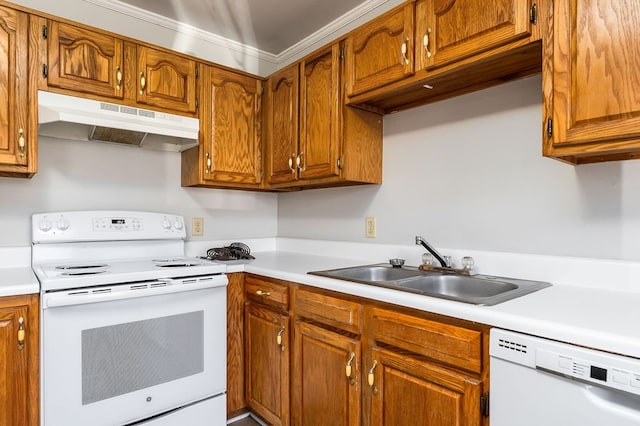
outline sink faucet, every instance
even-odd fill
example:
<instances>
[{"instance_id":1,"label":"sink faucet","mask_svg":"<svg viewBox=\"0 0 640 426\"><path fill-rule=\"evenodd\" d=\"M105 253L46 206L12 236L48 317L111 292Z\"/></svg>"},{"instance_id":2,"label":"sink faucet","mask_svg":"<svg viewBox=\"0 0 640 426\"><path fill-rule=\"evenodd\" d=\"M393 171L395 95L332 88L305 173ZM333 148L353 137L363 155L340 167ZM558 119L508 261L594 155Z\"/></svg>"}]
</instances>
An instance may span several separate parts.
<instances>
[{"instance_id":1,"label":"sink faucet","mask_svg":"<svg viewBox=\"0 0 640 426\"><path fill-rule=\"evenodd\" d=\"M444 257L437 252L429 243L420 236L416 236L415 239L415 244L417 245L421 245L429 251L438 261L443 268L449 268L450 266L447 261L445 261Z\"/></svg>"}]
</instances>

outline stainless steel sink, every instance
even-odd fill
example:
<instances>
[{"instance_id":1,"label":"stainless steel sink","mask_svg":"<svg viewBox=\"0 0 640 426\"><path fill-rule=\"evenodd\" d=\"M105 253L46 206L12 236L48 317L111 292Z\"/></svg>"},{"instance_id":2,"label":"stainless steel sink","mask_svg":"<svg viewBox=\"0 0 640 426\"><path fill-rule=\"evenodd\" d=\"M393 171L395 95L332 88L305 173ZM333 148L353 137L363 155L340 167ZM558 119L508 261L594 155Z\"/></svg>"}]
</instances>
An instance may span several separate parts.
<instances>
[{"instance_id":1,"label":"stainless steel sink","mask_svg":"<svg viewBox=\"0 0 640 426\"><path fill-rule=\"evenodd\" d=\"M373 282L392 282L409 278L419 277L423 273L416 268L412 269L403 267L401 268L382 265L367 265L316 272L310 272L310 274L314 274L328 276L334 278L366 283Z\"/></svg>"},{"instance_id":2,"label":"stainless steel sink","mask_svg":"<svg viewBox=\"0 0 640 426\"><path fill-rule=\"evenodd\" d=\"M423 271L416 268L406 267L399 268L384 264L376 264L329 270L308 272L309 274L390 288L435 297L479 305L494 305L551 286L551 283L481 275L474 275L470 276L446 272Z\"/></svg>"}]
</instances>

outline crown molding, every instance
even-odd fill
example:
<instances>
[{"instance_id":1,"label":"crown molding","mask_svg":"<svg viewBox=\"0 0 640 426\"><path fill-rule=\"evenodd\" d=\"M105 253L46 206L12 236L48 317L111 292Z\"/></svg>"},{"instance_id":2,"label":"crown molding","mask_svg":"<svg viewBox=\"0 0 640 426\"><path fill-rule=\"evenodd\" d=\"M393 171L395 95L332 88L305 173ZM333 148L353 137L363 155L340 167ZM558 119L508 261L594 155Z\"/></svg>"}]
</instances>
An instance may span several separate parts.
<instances>
[{"instance_id":1,"label":"crown molding","mask_svg":"<svg viewBox=\"0 0 640 426\"><path fill-rule=\"evenodd\" d=\"M357 20L379 8L388 2L397 3L392 0L368 0L304 39L277 54L270 53L242 43L188 25L116 0L82 0L106 9L186 35L223 48L254 57L277 66L293 60L304 55L306 51L321 43L331 41Z\"/></svg>"}]
</instances>

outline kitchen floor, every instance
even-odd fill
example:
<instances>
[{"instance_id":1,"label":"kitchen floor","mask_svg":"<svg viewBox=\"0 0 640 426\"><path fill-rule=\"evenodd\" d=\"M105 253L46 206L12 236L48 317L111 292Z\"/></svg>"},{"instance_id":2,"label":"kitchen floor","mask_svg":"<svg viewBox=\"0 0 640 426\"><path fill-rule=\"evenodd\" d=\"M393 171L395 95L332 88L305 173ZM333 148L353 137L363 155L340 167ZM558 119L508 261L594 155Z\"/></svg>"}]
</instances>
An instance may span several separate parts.
<instances>
[{"instance_id":1,"label":"kitchen floor","mask_svg":"<svg viewBox=\"0 0 640 426\"><path fill-rule=\"evenodd\" d=\"M262 425L251 417L247 417L242 419L241 419L230 424L229 426L260 426Z\"/></svg>"}]
</instances>

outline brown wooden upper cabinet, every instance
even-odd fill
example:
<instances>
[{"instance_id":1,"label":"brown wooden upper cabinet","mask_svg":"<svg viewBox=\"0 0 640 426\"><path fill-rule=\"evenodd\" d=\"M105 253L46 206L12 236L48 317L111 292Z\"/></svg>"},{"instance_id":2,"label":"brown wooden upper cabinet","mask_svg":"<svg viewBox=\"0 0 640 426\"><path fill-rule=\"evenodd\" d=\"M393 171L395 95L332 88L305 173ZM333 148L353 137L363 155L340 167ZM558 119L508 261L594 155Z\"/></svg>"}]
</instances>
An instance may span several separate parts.
<instances>
[{"instance_id":1,"label":"brown wooden upper cabinet","mask_svg":"<svg viewBox=\"0 0 640 426\"><path fill-rule=\"evenodd\" d=\"M137 81L136 98L137 102L148 105L190 113L196 113L196 80L198 71L197 64L194 60L175 55L171 53L143 46L137 46L137 67L135 75Z\"/></svg>"},{"instance_id":2,"label":"brown wooden upper cabinet","mask_svg":"<svg viewBox=\"0 0 640 426\"><path fill-rule=\"evenodd\" d=\"M342 64L341 43L335 43L312 54L303 60L276 73L269 78L267 93L267 164L268 187L276 189L283 188L342 185L362 183L381 183L382 127L381 117L377 114L345 107L342 80Z\"/></svg>"},{"instance_id":3,"label":"brown wooden upper cabinet","mask_svg":"<svg viewBox=\"0 0 640 426\"><path fill-rule=\"evenodd\" d=\"M374 88L398 81L413 74L414 68L414 3L410 1L359 27L349 35L346 42L346 90L347 96L353 96Z\"/></svg>"},{"instance_id":4,"label":"brown wooden upper cabinet","mask_svg":"<svg viewBox=\"0 0 640 426\"><path fill-rule=\"evenodd\" d=\"M544 154L575 164L636 158L640 155L640 81L638 77L640 34L637 27L640 20L640 3L633 0L569 0L554 2L552 33L547 36L553 41L545 44L543 71L544 111Z\"/></svg>"},{"instance_id":5,"label":"brown wooden upper cabinet","mask_svg":"<svg viewBox=\"0 0 640 426\"><path fill-rule=\"evenodd\" d=\"M200 122L201 136L200 146L183 152L183 186L205 186L255 189L259 187L262 181L261 129L262 101L262 81L253 77L213 67L205 66L202 73Z\"/></svg>"},{"instance_id":6,"label":"brown wooden upper cabinet","mask_svg":"<svg viewBox=\"0 0 640 426\"><path fill-rule=\"evenodd\" d=\"M415 41L416 70L433 68L459 60L521 38L528 38L531 34L531 14L536 13L531 10L530 0L493 0L489 2L474 0L417 0L416 6Z\"/></svg>"},{"instance_id":7,"label":"brown wooden upper cabinet","mask_svg":"<svg viewBox=\"0 0 640 426\"><path fill-rule=\"evenodd\" d=\"M113 36L55 21L50 21L44 35L47 40L48 48L47 85L67 89L77 92L87 93L119 99L124 98L124 91L123 82L125 69L123 40Z\"/></svg>"},{"instance_id":8,"label":"brown wooden upper cabinet","mask_svg":"<svg viewBox=\"0 0 640 426\"><path fill-rule=\"evenodd\" d=\"M37 139L36 137L37 129L35 121L35 108L30 101L28 73L28 49L29 27L27 14L0 6L0 176L29 177L35 173L37 165L36 154Z\"/></svg>"}]
</instances>

